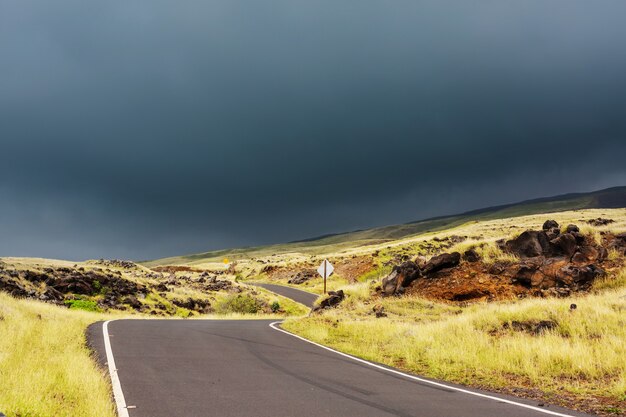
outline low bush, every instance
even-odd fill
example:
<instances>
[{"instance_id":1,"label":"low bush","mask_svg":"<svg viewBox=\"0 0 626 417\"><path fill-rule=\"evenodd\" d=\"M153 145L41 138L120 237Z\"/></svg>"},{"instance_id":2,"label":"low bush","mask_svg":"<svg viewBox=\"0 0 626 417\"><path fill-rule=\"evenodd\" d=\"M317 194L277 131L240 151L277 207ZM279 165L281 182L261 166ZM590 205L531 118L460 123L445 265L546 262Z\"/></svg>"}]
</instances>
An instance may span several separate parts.
<instances>
[{"instance_id":1,"label":"low bush","mask_svg":"<svg viewBox=\"0 0 626 417\"><path fill-rule=\"evenodd\" d=\"M93 312L101 312L97 305L96 301L77 299L75 300L66 300L64 303L71 309L77 310L81 310Z\"/></svg>"},{"instance_id":2,"label":"low bush","mask_svg":"<svg viewBox=\"0 0 626 417\"><path fill-rule=\"evenodd\" d=\"M223 314L230 313L255 314L263 310L264 304L263 302L249 295L241 294L237 294L235 295L231 295L223 299L217 304L216 311Z\"/></svg>"}]
</instances>

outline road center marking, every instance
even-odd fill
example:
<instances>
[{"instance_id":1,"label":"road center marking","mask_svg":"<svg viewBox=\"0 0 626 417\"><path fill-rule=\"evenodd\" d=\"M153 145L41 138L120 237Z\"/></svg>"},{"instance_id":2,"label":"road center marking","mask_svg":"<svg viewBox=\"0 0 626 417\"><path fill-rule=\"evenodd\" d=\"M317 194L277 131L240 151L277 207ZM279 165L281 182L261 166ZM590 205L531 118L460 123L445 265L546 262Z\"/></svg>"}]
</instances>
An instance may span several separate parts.
<instances>
[{"instance_id":1,"label":"road center marking","mask_svg":"<svg viewBox=\"0 0 626 417\"><path fill-rule=\"evenodd\" d=\"M110 342L110 338L108 330L108 324L113 320L110 320L103 323L103 336L105 349L112 386L114 398L116 403L117 411L119 417L129 417L129 415L119 378Z\"/></svg>"},{"instance_id":2,"label":"road center marking","mask_svg":"<svg viewBox=\"0 0 626 417\"><path fill-rule=\"evenodd\" d=\"M498 397L480 393L457 387L448 385L425 379L396 370L379 365L339 351L312 341L276 326L281 323L277 321L269 324L272 329L279 331L329 351L358 362L393 374L400 375L413 380L463 393L488 399L536 411L540 413L562 417L576 417L572 415L560 413L542 408Z\"/></svg>"}]
</instances>

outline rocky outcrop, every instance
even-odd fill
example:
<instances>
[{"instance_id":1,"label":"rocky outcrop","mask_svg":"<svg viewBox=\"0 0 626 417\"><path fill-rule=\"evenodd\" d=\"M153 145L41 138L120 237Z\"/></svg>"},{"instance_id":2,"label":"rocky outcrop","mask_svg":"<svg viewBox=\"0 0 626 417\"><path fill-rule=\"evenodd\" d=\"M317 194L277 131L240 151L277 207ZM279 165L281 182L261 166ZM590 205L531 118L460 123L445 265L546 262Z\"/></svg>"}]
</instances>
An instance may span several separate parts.
<instances>
[{"instance_id":1,"label":"rocky outcrop","mask_svg":"<svg viewBox=\"0 0 626 417\"><path fill-rule=\"evenodd\" d=\"M96 261L91 261L92 263L108 267L115 267L125 269L136 269L140 268L138 265L131 261L114 259L110 260L100 259Z\"/></svg>"},{"instance_id":2,"label":"rocky outcrop","mask_svg":"<svg viewBox=\"0 0 626 417\"><path fill-rule=\"evenodd\" d=\"M601 226L605 226L615 222L615 220L598 217L599 218L588 220L587 223L589 224L596 227Z\"/></svg>"},{"instance_id":3,"label":"rocky outcrop","mask_svg":"<svg viewBox=\"0 0 626 417\"><path fill-rule=\"evenodd\" d=\"M394 267L389 275L383 279L379 291L386 296L402 294L411 283L420 278L434 278L438 272L449 268L453 268L459 265L462 256L457 252L452 253L444 253L433 257L421 266L417 263L412 261L408 261Z\"/></svg>"},{"instance_id":4,"label":"rocky outcrop","mask_svg":"<svg viewBox=\"0 0 626 417\"><path fill-rule=\"evenodd\" d=\"M578 247L577 243L576 238L573 234L567 233L558 236L550 241L551 247L551 253L561 253L569 257L573 256L576 252Z\"/></svg>"},{"instance_id":5,"label":"rocky outcrop","mask_svg":"<svg viewBox=\"0 0 626 417\"><path fill-rule=\"evenodd\" d=\"M527 230L512 239L500 241L497 245L503 250L516 256L518 261L506 259L492 263L483 262L475 249L468 250L462 256L458 253L444 253L422 262L405 262L394 267L391 273L383 279L377 290L383 297L408 293L456 302L518 298L530 296L548 296L563 297L579 291L588 291L598 277L605 276L607 266L615 268L623 265L625 260L607 260L609 251L614 249L619 253L626 253L626 233L616 235L601 231L602 242L598 242L596 237L582 235L576 225L568 225L562 234L556 221L546 221L541 230Z\"/></svg>"},{"instance_id":6,"label":"rocky outcrop","mask_svg":"<svg viewBox=\"0 0 626 417\"><path fill-rule=\"evenodd\" d=\"M0 290L21 298L30 298L60 305L73 305L76 300L88 301L102 310L130 310L161 315L176 314L176 307L187 309L195 313L205 314L211 311L211 305L208 300L196 297L181 299L175 294L176 288L182 287L206 294L218 291L227 291L232 294L242 292L242 287L226 279L218 279L215 275L204 272L198 275L177 275L174 271L164 280L161 274L125 261L90 261L80 266L46 266L42 267L29 264L13 264L9 266L4 263L0 264ZM156 296L171 301L171 305L165 301L154 302ZM150 303L145 301L149 294L155 295ZM110 269L106 265L117 269Z\"/></svg>"},{"instance_id":7,"label":"rocky outcrop","mask_svg":"<svg viewBox=\"0 0 626 417\"><path fill-rule=\"evenodd\" d=\"M234 287L231 281L225 279L223 280L218 279L215 275L203 281L198 280L199 287L205 291L215 291L228 290Z\"/></svg>"},{"instance_id":8,"label":"rocky outcrop","mask_svg":"<svg viewBox=\"0 0 626 417\"><path fill-rule=\"evenodd\" d=\"M505 245L506 251L514 254L522 258L530 258L539 256L549 252L551 248L549 239L545 231L525 231L516 238L506 241Z\"/></svg>"},{"instance_id":9,"label":"rocky outcrop","mask_svg":"<svg viewBox=\"0 0 626 417\"><path fill-rule=\"evenodd\" d=\"M403 292L405 287L421 276L421 271L417 263L411 261L407 261L393 268L392 272L382 280L382 291L384 295L388 295L399 294Z\"/></svg>"},{"instance_id":10,"label":"rocky outcrop","mask_svg":"<svg viewBox=\"0 0 626 417\"><path fill-rule=\"evenodd\" d=\"M541 228L545 231L555 228L559 228L559 224L554 220L546 220Z\"/></svg>"},{"instance_id":11,"label":"rocky outcrop","mask_svg":"<svg viewBox=\"0 0 626 417\"><path fill-rule=\"evenodd\" d=\"M458 266L460 262L461 257L460 253L456 252L450 253L444 253L434 257L429 260L421 269L422 275L428 275L439 271L446 268L452 268Z\"/></svg>"},{"instance_id":12,"label":"rocky outcrop","mask_svg":"<svg viewBox=\"0 0 626 417\"><path fill-rule=\"evenodd\" d=\"M317 276L316 271L312 270L305 270L299 272L293 277L289 280L288 279L288 283L297 285L302 284L316 277Z\"/></svg>"},{"instance_id":13,"label":"rocky outcrop","mask_svg":"<svg viewBox=\"0 0 626 417\"><path fill-rule=\"evenodd\" d=\"M345 299L345 295L342 289L337 291L329 291L327 296L323 299L322 299L320 303L313 308L313 312L321 310L335 307L339 304Z\"/></svg>"},{"instance_id":14,"label":"rocky outcrop","mask_svg":"<svg viewBox=\"0 0 626 417\"><path fill-rule=\"evenodd\" d=\"M522 259L528 258L543 257L549 258L562 256L570 258L574 257L578 253L583 253L585 256L578 256L579 261L585 260L590 261L598 258L598 249L593 247L594 243L587 241L584 235L580 233L578 226L571 224L566 227L566 231L562 234L558 231L558 224L554 221L549 220L544 225L544 230L540 231L529 230L524 232L517 237L513 239L506 241L503 246L504 250L517 256ZM545 228L557 224L557 227Z\"/></svg>"},{"instance_id":15,"label":"rocky outcrop","mask_svg":"<svg viewBox=\"0 0 626 417\"><path fill-rule=\"evenodd\" d=\"M193 298L190 297L184 300L178 299L173 299L172 302L175 305L189 310L196 311L202 314L207 314L212 311L211 304L208 300Z\"/></svg>"},{"instance_id":16,"label":"rocky outcrop","mask_svg":"<svg viewBox=\"0 0 626 417\"><path fill-rule=\"evenodd\" d=\"M550 331L556 330L558 327L558 323L552 320L536 320L518 321L514 320L509 323L506 323L503 325L503 329L508 330L527 333L536 336L538 336Z\"/></svg>"}]
</instances>

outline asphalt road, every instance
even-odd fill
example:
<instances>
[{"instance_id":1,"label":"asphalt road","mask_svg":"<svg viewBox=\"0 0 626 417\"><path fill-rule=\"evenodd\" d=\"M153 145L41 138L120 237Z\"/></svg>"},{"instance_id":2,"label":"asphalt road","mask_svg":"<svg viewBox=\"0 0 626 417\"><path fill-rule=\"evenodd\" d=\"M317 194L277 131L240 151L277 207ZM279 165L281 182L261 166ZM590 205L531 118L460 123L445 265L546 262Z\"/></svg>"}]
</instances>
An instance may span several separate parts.
<instances>
[{"instance_id":1,"label":"asphalt road","mask_svg":"<svg viewBox=\"0 0 626 417\"><path fill-rule=\"evenodd\" d=\"M309 307L313 307L314 302L316 301L319 295L311 293L306 291L280 285L259 283L257 284L251 284L253 285L261 287L280 295L291 299L297 302Z\"/></svg>"},{"instance_id":2,"label":"asphalt road","mask_svg":"<svg viewBox=\"0 0 626 417\"><path fill-rule=\"evenodd\" d=\"M108 323L110 346L130 417L200 417L209 416L232 417L311 417L315 416L360 417L408 416L439 417L465 416L470 417L523 417L548 415L535 410L458 391L454 385L440 386L416 380L362 363L310 343L271 327L269 320L119 320ZM104 365L107 361L103 341L102 322L89 328L89 339ZM554 407L538 407L542 410L578 416L583 415ZM533 406L537 403L500 396L498 397Z\"/></svg>"}]
</instances>

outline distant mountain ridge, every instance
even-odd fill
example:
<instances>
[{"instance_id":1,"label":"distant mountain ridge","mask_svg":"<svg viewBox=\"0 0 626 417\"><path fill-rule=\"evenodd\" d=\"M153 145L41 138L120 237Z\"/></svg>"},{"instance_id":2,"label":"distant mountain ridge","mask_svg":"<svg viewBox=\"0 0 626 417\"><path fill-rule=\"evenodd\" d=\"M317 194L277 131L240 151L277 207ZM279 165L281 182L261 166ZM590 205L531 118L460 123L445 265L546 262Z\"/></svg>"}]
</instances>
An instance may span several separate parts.
<instances>
[{"instance_id":1,"label":"distant mountain ridge","mask_svg":"<svg viewBox=\"0 0 626 417\"><path fill-rule=\"evenodd\" d=\"M626 186L620 186L587 193L571 193L550 197L545 197L469 211L460 214L435 217L407 223L326 235L286 243L254 247L219 250L146 262L147 265L155 265L218 260L224 256L234 260L238 257L263 256L271 254L293 252L312 254L324 253L331 246L336 249L360 246L398 239L417 234L437 231L457 226L469 221L488 220L544 213L596 208L626 208Z\"/></svg>"},{"instance_id":2,"label":"distant mountain ridge","mask_svg":"<svg viewBox=\"0 0 626 417\"><path fill-rule=\"evenodd\" d=\"M492 213L515 207L526 207L544 203L567 202L575 203L581 199L592 198L591 202L586 206L576 208L621 208L626 207L626 186L614 187L587 193L569 193L556 196L536 198L515 203L511 203L467 211L459 214L453 215L438 216L410 222L399 225L412 225L421 223L465 216L473 216ZM287 243L298 243L313 242L327 238L391 227L398 227L396 226L384 226L379 228L367 229L359 229L347 232L332 233L309 238L291 241ZM562 210L554 210L559 211L569 210L574 208L567 208Z\"/></svg>"}]
</instances>

